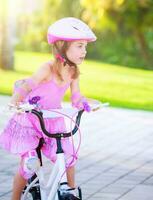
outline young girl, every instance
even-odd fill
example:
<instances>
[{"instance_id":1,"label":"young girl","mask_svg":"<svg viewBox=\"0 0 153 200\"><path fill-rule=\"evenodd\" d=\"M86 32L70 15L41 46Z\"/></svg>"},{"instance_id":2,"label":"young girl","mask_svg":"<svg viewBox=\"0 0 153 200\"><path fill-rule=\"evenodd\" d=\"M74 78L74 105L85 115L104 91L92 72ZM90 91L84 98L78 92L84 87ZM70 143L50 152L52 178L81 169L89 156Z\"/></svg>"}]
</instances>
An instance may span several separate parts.
<instances>
[{"instance_id":1,"label":"young girl","mask_svg":"<svg viewBox=\"0 0 153 200\"><path fill-rule=\"evenodd\" d=\"M11 100L11 104L16 105L27 102L32 103L37 103L41 109L61 108L61 102L66 91L70 86L71 92L71 97L72 105L78 108L83 108L85 98L81 95L79 87L79 70L77 66L82 63L86 55L86 47L88 42L95 41L96 37L94 34L86 24L78 19L74 18L64 18L59 20L50 26L48 30L48 43L52 45L54 60L44 63L37 72L27 79L21 81L17 81L15 85L15 90ZM55 163L56 157L56 142L54 139L50 139L44 136L39 126L37 119L31 114L15 114L10 120L0 137L0 143L3 148L13 153L21 156L21 160L19 169L15 176L13 186L13 193L12 200L20 200L21 193L27 181L32 175L25 170L24 165L25 160L29 152L34 152L39 142L39 138L44 137L45 143L42 149L43 153L51 160ZM45 123L49 132L57 132L65 130L65 126L63 118L60 117L55 119L45 119ZM71 187L75 187L74 171L75 160L71 165L67 163L69 167L67 170L68 185ZM62 144L65 155L66 158L73 154L73 148L68 139L63 139Z\"/></svg>"}]
</instances>

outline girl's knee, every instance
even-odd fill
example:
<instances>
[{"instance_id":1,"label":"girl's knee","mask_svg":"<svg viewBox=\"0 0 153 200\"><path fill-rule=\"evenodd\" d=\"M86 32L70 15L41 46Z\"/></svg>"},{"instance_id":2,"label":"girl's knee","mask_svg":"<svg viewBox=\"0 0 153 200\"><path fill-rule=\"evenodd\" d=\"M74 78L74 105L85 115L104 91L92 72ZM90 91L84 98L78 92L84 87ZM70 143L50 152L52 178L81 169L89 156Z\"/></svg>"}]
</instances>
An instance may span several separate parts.
<instances>
[{"instance_id":1,"label":"girl's knee","mask_svg":"<svg viewBox=\"0 0 153 200\"><path fill-rule=\"evenodd\" d=\"M76 163L78 158L73 156L71 156L71 157L66 159L66 166L67 168L71 168L75 166Z\"/></svg>"},{"instance_id":2,"label":"girl's knee","mask_svg":"<svg viewBox=\"0 0 153 200\"><path fill-rule=\"evenodd\" d=\"M20 166L19 169L19 171L18 171L21 177L25 179L26 180L27 180L32 177L32 175L24 170L23 166Z\"/></svg>"},{"instance_id":3,"label":"girl's knee","mask_svg":"<svg viewBox=\"0 0 153 200\"><path fill-rule=\"evenodd\" d=\"M27 180L33 176L38 169L40 165L39 158L38 160L37 153L34 151L36 150L29 152L28 152L21 156L21 163L19 169L19 174L26 180Z\"/></svg>"},{"instance_id":4,"label":"girl's knee","mask_svg":"<svg viewBox=\"0 0 153 200\"><path fill-rule=\"evenodd\" d=\"M26 180L30 179L34 174L35 173L30 171L26 169L25 170L24 164L22 165L20 165L19 169L18 173L19 171L19 173L22 177L23 178Z\"/></svg>"}]
</instances>

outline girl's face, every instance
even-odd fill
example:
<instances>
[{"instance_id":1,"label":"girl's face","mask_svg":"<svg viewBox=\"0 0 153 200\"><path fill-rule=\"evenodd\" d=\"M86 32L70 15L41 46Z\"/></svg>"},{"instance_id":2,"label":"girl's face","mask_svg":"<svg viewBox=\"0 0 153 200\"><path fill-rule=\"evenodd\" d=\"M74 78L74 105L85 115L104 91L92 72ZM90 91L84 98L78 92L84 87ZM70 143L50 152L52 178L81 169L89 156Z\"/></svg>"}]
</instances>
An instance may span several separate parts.
<instances>
[{"instance_id":1,"label":"girl's face","mask_svg":"<svg viewBox=\"0 0 153 200\"><path fill-rule=\"evenodd\" d=\"M87 41L83 40L80 40L72 42L71 43L66 53L67 56L69 60L77 65L81 64L85 57L87 52L86 49L87 45Z\"/></svg>"}]
</instances>

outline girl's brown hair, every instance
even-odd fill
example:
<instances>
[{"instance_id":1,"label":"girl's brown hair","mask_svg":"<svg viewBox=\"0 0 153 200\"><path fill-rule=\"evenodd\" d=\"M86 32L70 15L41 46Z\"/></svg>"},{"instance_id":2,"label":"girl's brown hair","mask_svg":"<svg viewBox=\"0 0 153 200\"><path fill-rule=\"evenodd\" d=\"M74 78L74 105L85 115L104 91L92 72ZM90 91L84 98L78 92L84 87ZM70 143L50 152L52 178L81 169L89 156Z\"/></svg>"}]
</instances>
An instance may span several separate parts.
<instances>
[{"instance_id":1,"label":"girl's brown hair","mask_svg":"<svg viewBox=\"0 0 153 200\"><path fill-rule=\"evenodd\" d=\"M63 81L62 74L61 75L61 70L63 66L63 65L60 60L56 58L56 55L59 54L64 57L65 60L66 58L66 62L70 65L70 71L72 80L73 79L75 79L79 77L80 73L78 66L70 61L68 59L66 55L66 51L67 51L71 43L72 42L62 41L58 41L54 43L52 47L52 52L55 58L55 63L54 61L52 68L54 70L52 71L56 73L59 78L59 79Z\"/></svg>"}]
</instances>

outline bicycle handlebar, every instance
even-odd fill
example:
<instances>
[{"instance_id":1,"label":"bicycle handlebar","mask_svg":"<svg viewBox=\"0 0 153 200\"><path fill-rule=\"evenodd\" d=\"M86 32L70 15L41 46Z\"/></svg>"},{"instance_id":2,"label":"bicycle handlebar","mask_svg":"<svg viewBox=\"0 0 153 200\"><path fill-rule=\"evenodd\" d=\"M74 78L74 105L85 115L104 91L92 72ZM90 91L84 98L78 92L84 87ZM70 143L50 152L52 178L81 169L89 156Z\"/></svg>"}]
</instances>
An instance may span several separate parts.
<instances>
[{"instance_id":1,"label":"bicycle handlebar","mask_svg":"<svg viewBox=\"0 0 153 200\"><path fill-rule=\"evenodd\" d=\"M50 133L46 130L43 116L43 112L41 111L35 110L37 109L33 109L30 111L24 111L27 113L32 113L38 117L40 124L42 130L45 135L51 138L63 138L70 137L70 136L75 134L78 130L78 128L80 124L81 117L84 111L85 110L81 110L77 112L79 113L77 114L75 122L76 122L74 127L72 131L71 132L63 133L53 133L55 134Z\"/></svg>"},{"instance_id":2,"label":"bicycle handlebar","mask_svg":"<svg viewBox=\"0 0 153 200\"><path fill-rule=\"evenodd\" d=\"M16 112L22 113L23 112L27 113L31 113L35 115L36 115L39 120L40 124L42 130L45 135L51 138L64 138L69 137L73 135L78 131L80 123L81 117L84 111L84 109L80 110L77 111L77 115L75 121L75 125L72 131L71 132L63 133L50 133L46 130L44 121L44 117L45 113L40 110L36 110L34 105L26 104L21 105L18 107L11 104L9 105L11 108L15 108ZM96 105L96 107L94 107L93 106L92 111L95 111L101 107L105 107L109 105L109 103L104 103L100 104L99 103L97 107L97 101L95 101Z\"/></svg>"}]
</instances>

